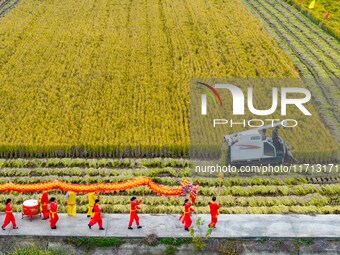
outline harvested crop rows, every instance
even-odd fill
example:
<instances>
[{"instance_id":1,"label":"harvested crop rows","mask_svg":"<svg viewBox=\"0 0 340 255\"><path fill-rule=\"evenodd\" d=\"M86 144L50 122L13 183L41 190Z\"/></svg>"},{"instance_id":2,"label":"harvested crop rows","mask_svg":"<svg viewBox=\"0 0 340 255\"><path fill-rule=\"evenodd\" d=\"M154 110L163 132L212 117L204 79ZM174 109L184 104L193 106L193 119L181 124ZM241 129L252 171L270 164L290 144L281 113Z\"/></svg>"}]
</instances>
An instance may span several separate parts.
<instances>
[{"instance_id":1,"label":"harvested crop rows","mask_svg":"<svg viewBox=\"0 0 340 255\"><path fill-rule=\"evenodd\" d=\"M158 0L142 1L111 1L107 0L43 1L25 0L0 20L0 156L5 157L72 157L143 157L166 156L171 157L188 156L189 146L189 93L190 79L196 77L247 78L251 77L272 78L282 77L297 78L299 74L285 54L240 1L202 1ZM317 115L316 107L310 106L316 128L305 122L306 129L290 133L287 139L294 151L300 151L302 159L318 158L321 149L325 154L321 161L331 161L338 146ZM325 103L320 112L330 119L325 124L337 131L339 111L333 107L337 94L333 85L322 90L314 89L320 96L320 102ZM332 62L325 62L325 67L336 74L332 67ZM254 104L262 105L263 97L257 97ZM292 138L302 137L307 133L309 137L301 141ZM327 94L328 102L323 95ZM269 92L263 89L261 93Z\"/></svg>"},{"instance_id":2,"label":"harvested crop rows","mask_svg":"<svg viewBox=\"0 0 340 255\"><path fill-rule=\"evenodd\" d=\"M20 0L0 0L0 17L3 16L9 11L13 8L18 4Z\"/></svg>"},{"instance_id":3,"label":"harvested crop rows","mask_svg":"<svg viewBox=\"0 0 340 255\"><path fill-rule=\"evenodd\" d=\"M330 129L337 141L340 142L340 110L338 106L340 98L340 63L339 42L310 21L290 5L282 1L264 0L259 1L245 1L252 11L259 19L263 21L268 31L272 34L291 57L302 75L305 79L318 105L320 114L323 120Z\"/></svg>"},{"instance_id":4,"label":"harvested crop rows","mask_svg":"<svg viewBox=\"0 0 340 255\"><path fill-rule=\"evenodd\" d=\"M317 0L314 8L309 10L309 5L312 1L289 0L285 0L285 1L295 5L297 9L302 11L312 20L317 24L328 31L337 38L340 39L340 25L339 27L340 19L340 14L339 16L340 8L340 2L338 1L321 0ZM328 11L328 18L326 18L326 14Z\"/></svg>"},{"instance_id":5,"label":"harvested crop rows","mask_svg":"<svg viewBox=\"0 0 340 255\"><path fill-rule=\"evenodd\" d=\"M1 183L11 182L16 183L35 183L53 180L59 180L72 183L88 184L102 182L115 183L142 176L148 177L159 184L174 187L180 186L181 180L184 177L200 185L196 203L197 213L208 213L208 203L212 195L218 195L219 201L222 206L221 213L340 213L340 203L338 195L340 191L340 180L333 174L326 174L288 175L242 176L222 176L218 178L194 175L190 170L188 161L183 160L165 159L137 160L127 159L121 160L103 159L99 160L73 159L32 159L28 160L1 160L0 165ZM146 187L141 187L116 193L100 194L102 207L106 213L129 213L129 198L134 195L139 197L145 195L142 213L182 213L182 204L184 197L171 198L158 196ZM4 201L9 196L13 197L14 210L20 212L23 201L32 198L37 198L42 194L19 194L14 192L9 194L0 194L0 201ZM87 211L87 195L77 194L77 211L83 213ZM59 191L51 191L50 196L56 196L59 203L61 212L65 212L65 194ZM5 205L0 204L0 211Z\"/></svg>"}]
</instances>

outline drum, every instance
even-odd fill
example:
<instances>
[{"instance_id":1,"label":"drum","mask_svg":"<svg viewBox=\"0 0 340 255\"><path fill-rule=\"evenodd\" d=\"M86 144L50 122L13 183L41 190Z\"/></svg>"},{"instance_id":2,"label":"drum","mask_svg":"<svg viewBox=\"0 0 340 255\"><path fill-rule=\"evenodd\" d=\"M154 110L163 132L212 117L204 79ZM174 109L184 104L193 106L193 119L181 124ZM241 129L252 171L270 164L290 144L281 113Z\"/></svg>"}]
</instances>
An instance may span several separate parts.
<instances>
[{"instance_id":1,"label":"drum","mask_svg":"<svg viewBox=\"0 0 340 255\"><path fill-rule=\"evenodd\" d=\"M22 219L24 215L25 216L29 216L31 219L32 221L32 216L38 215L39 214L40 216L40 211L39 204L37 200L31 199L32 200L28 200L24 201L23 206Z\"/></svg>"}]
</instances>

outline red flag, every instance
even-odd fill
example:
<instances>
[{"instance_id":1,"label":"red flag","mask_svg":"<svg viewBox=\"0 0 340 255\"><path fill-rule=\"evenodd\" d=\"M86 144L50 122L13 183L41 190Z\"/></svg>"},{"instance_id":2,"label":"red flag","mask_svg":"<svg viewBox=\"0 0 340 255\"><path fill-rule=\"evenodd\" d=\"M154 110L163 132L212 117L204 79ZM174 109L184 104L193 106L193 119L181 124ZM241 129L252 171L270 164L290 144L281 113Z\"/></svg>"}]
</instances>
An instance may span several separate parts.
<instances>
[{"instance_id":1,"label":"red flag","mask_svg":"<svg viewBox=\"0 0 340 255\"><path fill-rule=\"evenodd\" d=\"M329 17L329 12L327 11L325 15L325 18L328 19Z\"/></svg>"}]
</instances>

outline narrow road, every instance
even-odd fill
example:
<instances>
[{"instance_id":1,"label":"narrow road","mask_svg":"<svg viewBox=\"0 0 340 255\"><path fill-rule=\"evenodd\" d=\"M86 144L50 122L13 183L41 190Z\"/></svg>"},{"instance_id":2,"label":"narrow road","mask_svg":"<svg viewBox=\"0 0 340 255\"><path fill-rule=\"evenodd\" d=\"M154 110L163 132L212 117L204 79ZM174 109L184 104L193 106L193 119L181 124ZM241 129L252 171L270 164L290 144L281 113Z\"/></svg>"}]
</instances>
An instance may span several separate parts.
<instances>
[{"instance_id":1,"label":"narrow road","mask_svg":"<svg viewBox=\"0 0 340 255\"><path fill-rule=\"evenodd\" d=\"M19 229L12 229L11 225L7 226L6 230L0 232L0 236L97 236L120 237L145 237L150 234L155 234L160 237L190 237L189 232L185 231L182 224L178 219L179 215L175 214L158 214L154 215L146 214L139 214L142 228L138 229L133 224L133 230L126 229L129 219L129 214L106 214L103 220L104 231L98 230L98 224L89 229L87 225L89 221L85 214L79 214L75 217L70 217L65 214L59 214L60 218L56 230L50 229L48 220L42 220L38 217L33 218L32 223L29 218L21 219L21 214L16 214L17 222ZM340 238L340 215L317 215L313 216L307 215L278 215L234 214L224 214L219 216L217 227L213 230L212 237L225 237L258 238L274 237L275 238L301 238L305 237L312 238ZM198 215L194 214L192 216L195 233L204 235L208 229L208 224L210 220L210 215L204 214ZM204 225L199 229L194 225L199 216L204 220ZM1 223L4 216L0 216Z\"/></svg>"}]
</instances>

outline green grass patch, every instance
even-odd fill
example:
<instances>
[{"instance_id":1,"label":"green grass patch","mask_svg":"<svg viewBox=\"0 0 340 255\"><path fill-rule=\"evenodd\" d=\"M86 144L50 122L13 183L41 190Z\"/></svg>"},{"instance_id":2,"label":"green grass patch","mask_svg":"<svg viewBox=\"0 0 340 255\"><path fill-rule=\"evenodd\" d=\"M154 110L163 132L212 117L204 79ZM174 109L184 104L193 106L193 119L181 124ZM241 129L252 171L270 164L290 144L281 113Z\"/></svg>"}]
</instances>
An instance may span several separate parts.
<instances>
[{"instance_id":1,"label":"green grass patch","mask_svg":"<svg viewBox=\"0 0 340 255\"><path fill-rule=\"evenodd\" d=\"M166 237L168 238L159 238L159 243L162 244L167 245L171 245L177 247L182 246L180 245L188 244L192 243L192 239L190 238L170 238Z\"/></svg>"},{"instance_id":2,"label":"green grass patch","mask_svg":"<svg viewBox=\"0 0 340 255\"><path fill-rule=\"evenodd\" d=\"M113 237L68 237L66 241L71 244L75 245L77 247L81 247L88 251L98 247L117 247L121 246L124 242L125 241L121 238Z\"/></svg>"}]
</instances>

